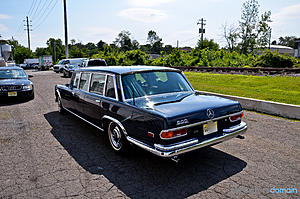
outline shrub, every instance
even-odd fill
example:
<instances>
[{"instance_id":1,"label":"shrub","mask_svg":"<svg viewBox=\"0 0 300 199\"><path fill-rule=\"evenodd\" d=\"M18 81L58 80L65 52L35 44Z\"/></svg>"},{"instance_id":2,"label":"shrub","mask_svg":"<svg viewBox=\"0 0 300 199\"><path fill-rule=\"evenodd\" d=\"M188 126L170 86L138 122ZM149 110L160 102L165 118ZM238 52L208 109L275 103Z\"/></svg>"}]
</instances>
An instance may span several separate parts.
<instances>
[{"instance_id":1,"label":"shrub","mask_svg":"<svg viewBox=\"0 0 300 199\"><path fill-rule=\"evenodd\" d=\"M285 55L281 55L277 52L271 52L268 50L266 50L263 54L256 59L253 65L256 67L265 67L284 68L289 68L293 67L294 63L291 57Z\"/></svg>"}]
</instances>

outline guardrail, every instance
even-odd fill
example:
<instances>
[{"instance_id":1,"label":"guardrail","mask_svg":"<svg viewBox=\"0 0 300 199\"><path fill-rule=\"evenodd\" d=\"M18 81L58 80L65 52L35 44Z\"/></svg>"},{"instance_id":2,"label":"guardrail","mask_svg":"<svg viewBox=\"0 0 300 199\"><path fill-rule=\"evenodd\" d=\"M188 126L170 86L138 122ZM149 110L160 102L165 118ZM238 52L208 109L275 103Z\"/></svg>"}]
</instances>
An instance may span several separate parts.
<instances>
[{"instance_id":1,"label":"guardrail","mask_svg":"<svg viewBox=\"0 0 300 199\"><path fill-rule=\"evenodd\" d=\"M300 74L300 68L255 68L243 67L239 68L231 67L200 67L202 66L197 67L193 66L175 66L171 68L174 68L179 69L183 71L205 72L217 72L230 73L249 74L261 74L271 75L280 74L284 75L291 74Z\"/></svg>"}]
</instances>

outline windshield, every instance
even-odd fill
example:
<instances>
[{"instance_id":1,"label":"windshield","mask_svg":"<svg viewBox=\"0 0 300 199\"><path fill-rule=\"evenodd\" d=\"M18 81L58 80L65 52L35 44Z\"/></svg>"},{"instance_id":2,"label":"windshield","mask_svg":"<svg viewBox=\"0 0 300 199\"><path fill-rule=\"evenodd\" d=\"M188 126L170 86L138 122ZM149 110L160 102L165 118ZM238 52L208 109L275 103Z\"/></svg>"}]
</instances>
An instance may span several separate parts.
<instances>
[{"instance_id":1,"label":"windshield","mask_svg":"<svg viewBox=\"0 0 300 199\"><path fill-rule=\"evenodd\" d=\"M122 76L122 83L124 91L125 99L132 99L134 94L134 98L150 95L154 95L167 93L184 92L192 92L193 90L184 77L180 73L176 72L162 71L156 72L143 72L125 75Z\"/></svg>"},{"instance_id":2,"label":"windshield","mask_svg":"<svg viewBox=\"0 0 300 199\"><path fill-rule=\"evenodd\" d=\"M8 69L6 70L0 70L0 79L27 79L26 73L22 70L18 69Z\"/></svg>"}]
</instances>

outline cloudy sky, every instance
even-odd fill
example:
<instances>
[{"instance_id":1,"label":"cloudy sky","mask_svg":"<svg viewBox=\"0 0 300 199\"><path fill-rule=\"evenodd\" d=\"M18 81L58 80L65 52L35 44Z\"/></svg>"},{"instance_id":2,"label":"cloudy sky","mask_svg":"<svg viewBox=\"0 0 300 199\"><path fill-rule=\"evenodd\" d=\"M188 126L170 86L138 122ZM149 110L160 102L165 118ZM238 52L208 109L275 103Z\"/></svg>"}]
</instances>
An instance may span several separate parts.
<instances>
[{"instance_id":1,"label":"cloudy sky","mask_svg":"<svg viewBox=\"0 0 300 199\"><path fill-rule=\"evenodd\" d=\"M225 44L222 35L224 24L233 25L237 25L240 18L242 3L245 1L235 0L67 0L69 39L74 39L78 42L86 43L91 42L97 43L100 39L108 43L112 43L119 33L123 30L128 30L134 39L138 40L140 44L146 44L148 30L154 30L163 40L164 44L176 45L177 40L179 40L179 46L190 46L194 47L199 38L197 22L202 18L206 19L206 32L205 37L214 40L222 45ZM63 0L1 0L0 13L0 35L5 39L10 39L13 37L23 45L27 46L27 37L24 27L26 15L32 21L31 44L33 51L37 47L41 47L46 46L47 39L51 37L60 38L64 41L63 12ZM272 40L277 39L281 36L296 36L300 37L300 0L259 0L260 8L260 13L270 10L272 13Z\"/></svg>"}]
</instances>

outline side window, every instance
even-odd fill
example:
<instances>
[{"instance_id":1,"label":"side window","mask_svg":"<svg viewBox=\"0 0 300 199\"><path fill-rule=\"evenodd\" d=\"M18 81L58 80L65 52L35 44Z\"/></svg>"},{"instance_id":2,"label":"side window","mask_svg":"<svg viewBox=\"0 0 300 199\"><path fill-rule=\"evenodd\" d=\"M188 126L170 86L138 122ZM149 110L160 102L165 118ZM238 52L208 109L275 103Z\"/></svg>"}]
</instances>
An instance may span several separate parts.
<instances>
[{"instance_id":1,"label":"side window","mask_svg":"<svg viewBox=\"0 0 300 199\"><path fill-rule=\"evenodd\" d=\"M89 81L90 73L82 73L80 80L79 87L80 90L83 90L88 91L88 87Z\"/></svg>"},{"instance_id":2,"label":"side window","mask_svg":"<svg viewBox=\"0 0 300 199\"><path fill-rule=\"evenodd\" d=\"M71 81L72 88L77 88L78 86L79 81L80 77L80 73L78 72L74 74Z\"/></svg>"},{"instance_id":3,"label":"side window","mask_svg":"<svg viewBox=\"0 0 300 199\"><path fill-rule=\"evenodd\" d=\"M113 98L116 98L115 91L114 80L113 76L109 76L109 74L107 78L106 91L105 96Z\"/></svg>"},{"instance_id":4,"label":"side window","mask_svg":"<svg viewBox=\"0 0 300 199\"><path fill-rule=\"evenodd\" d=\"M106 75L102 74L93 74L91 80L90 88L90 92L96 93L102 95L103 95L104 86L105 82Z\"/></svg>"}]
</instances>

